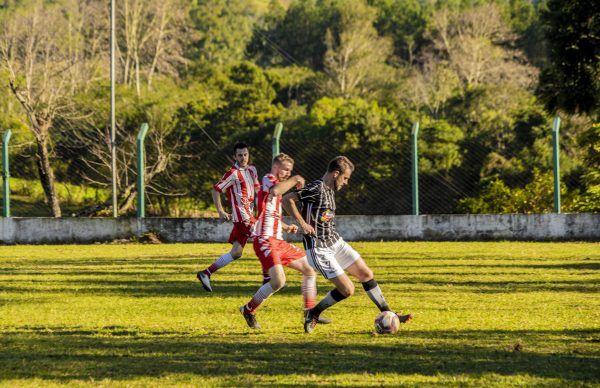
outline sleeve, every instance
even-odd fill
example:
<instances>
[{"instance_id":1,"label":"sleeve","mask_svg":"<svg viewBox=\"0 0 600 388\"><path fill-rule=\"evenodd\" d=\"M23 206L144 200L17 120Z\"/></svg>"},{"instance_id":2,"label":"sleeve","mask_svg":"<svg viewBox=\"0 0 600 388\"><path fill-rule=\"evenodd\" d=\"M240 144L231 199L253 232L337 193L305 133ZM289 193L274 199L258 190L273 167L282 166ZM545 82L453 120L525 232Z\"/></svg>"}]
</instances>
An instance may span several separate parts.
<instances>
[{"instance_id":1,"label":"sleeve","mask_svg":"<svg viewBox=\"0 0 600 388\"><path fill-rule=\"evenodd\" d=\"M253 182L255 189L256 190L258 190L260 188L260 184L258 178L258 174L256 168L257 167L252 166L251 168L254 182Z\"/></svg>"},{"instance_id":2,"label":"sleeve","mask_svg":"<svg viewBox=\"0 0 600 388\"><path fill-rule=\"evenodd\" d=\"M311 184L301 189L295 191L299 198L300 202L309 203L314 203L318 202L320 194L319 185Z\"/></svg>"},{"instance_id":3,"label":"sleeve","mask_svg":"<svg viewBox=\"0 0 600 388\"><path fill-rule=\"evenodd\" d=\"M275 181L274 177L270 176L271 175L267 175L263 177L261 191L262 191L268 194L269 192L270 194L270 189L275 185Z\"/></svg>"},{"instance_id":4,"label":"sleeve","mask_svg":"<svg viewBox=\"0 0 600 388\"><path fill-rule=\"evenodd\" d=\"M217 192L221 193L233 184L235 179L235 175L233 172L233 170L229 170L214 186L214 188Z\"/></svg>"}]
</instances>

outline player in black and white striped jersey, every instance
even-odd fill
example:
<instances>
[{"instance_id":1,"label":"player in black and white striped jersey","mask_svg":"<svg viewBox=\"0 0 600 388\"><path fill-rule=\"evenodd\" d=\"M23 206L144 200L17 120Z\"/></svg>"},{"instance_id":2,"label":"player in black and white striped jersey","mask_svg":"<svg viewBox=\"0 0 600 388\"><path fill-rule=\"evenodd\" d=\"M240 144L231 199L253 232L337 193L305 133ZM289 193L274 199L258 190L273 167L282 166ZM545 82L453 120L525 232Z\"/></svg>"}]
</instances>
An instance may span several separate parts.
<instances>
[{"instance_id":1,"label":"player in black and white striped jersey","mask_svg":"<svg viewBox=\"0 0 600 388\"><path fill-rule=\"evenodd\" d=\"M391 311L378 284L375 280L372 271L361 257L335 230L335 192L346 186L354 169L354 165L347 157L339 156L330 161L326 172L322 179L317 180L294 192L288 194L284 197L283 204L288 212L295 218L304 231L304 245L310 265L335 285L335 289L331 291L313 308L306 313L304 328L307 333L311 333L318 322L319 315L326 309L354 294L354 285L346 273L356 277L362 284L369 297L381 311ZM412 314L398 315L400 322L406 322L412 318ZM298 209L296 202L301 204L301 213Z\"/></svg>"}]
</instances>

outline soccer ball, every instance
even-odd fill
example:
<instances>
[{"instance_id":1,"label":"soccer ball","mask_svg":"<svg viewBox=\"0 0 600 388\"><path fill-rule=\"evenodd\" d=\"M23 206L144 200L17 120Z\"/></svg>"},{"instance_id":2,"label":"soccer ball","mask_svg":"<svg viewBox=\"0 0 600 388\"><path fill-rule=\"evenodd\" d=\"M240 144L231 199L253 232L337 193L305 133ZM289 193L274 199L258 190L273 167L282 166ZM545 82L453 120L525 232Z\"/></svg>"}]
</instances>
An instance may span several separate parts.
<instances>
[{"instance_id":1,"label":"soccer ball","mask_svg":"<svg viewBox=\"0 0 600 388\"><path fill-rule=\"evenodd\" d=\"M383 311L376 317L374 323L376 332L379 334L394 334L398 331L400 326L400 322L398 316L394 312L390 311Z\"/></svg>"}]
</instances>

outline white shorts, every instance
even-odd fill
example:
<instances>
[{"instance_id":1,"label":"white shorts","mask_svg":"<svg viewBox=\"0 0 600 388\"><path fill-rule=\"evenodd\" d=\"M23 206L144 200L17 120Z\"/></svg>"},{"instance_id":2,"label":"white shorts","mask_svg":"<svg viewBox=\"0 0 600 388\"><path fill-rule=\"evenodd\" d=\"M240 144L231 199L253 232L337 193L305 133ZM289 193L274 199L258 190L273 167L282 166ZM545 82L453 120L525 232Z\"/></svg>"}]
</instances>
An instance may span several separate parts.
<instances>
[{"instance_id":1,"label":"white shorts","mask_svg":"<svg viewBox=\"0 0 600 388\"><path fill-rule=\"evenodd\" d=\"M305 247L309 264L317 271L321 273L326 279L331 279L339 276L343 274L345 269L357 261L360 257L359 253L353 249L353 248L341 238L330 247Z\"/></svg>"}]
</instances>

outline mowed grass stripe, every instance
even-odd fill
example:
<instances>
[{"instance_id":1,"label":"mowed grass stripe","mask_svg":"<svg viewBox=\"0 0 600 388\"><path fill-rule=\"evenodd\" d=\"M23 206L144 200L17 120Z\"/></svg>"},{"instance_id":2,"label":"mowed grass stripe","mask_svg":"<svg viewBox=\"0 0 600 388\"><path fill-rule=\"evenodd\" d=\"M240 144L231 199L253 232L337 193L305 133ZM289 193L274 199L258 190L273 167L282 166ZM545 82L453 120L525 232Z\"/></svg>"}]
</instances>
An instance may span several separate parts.
<instances>
[{"instance_id":1,"label":"mowed grass stripe","mask_svg":"<svg viewBox=\"0 0 600 388\"><path fill-rule=\"evenodd\" d=\"M195 273L229 248L226 244L25 246L0 247L0 385L49 386L57 384L127 386L168 385L271 385L320 384L361 386L434 384L451 385L527 385L600 384L600 343L600 243L423 243L356 243L352 244L372 267L392 307L415 313L415 319L396 336L379 336L372 334L372 322L378 312L357 283L356 294L326 312L335 323L318 327L312 336L303 333L299 274L288 270L288 286L266 302L257 315L264 329L259 332L250 331L237 309L253 295L261 281L260 266L248 248L243 258L213 276L214 294L204 293L195 279ZM318 295L322 296L332 287L320 278Z\"/></svg>"}]
</instances>

